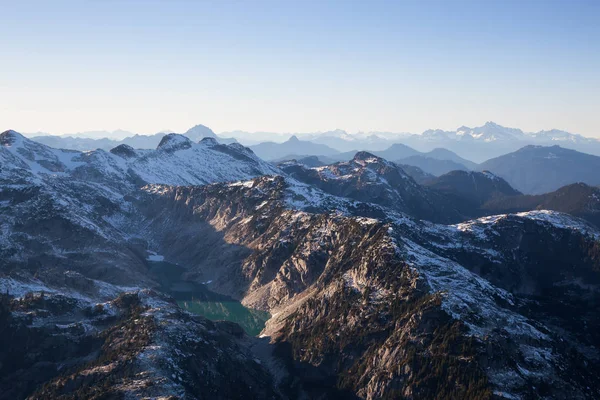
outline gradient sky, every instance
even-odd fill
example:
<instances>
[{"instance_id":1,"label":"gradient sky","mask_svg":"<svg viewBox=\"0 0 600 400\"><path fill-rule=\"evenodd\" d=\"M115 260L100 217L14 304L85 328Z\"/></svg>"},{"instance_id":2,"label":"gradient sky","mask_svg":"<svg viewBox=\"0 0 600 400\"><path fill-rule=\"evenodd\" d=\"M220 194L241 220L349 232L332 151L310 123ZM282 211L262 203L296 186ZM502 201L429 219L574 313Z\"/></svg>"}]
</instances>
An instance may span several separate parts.
<instances>
[{"instance_id":1,"label":"gradient sky","mask_svg":"<svg viewBox=\"0 0 600 400\"><path fill-rule=\"evenodd\" d=\"M489 1L289 1L110 1L0 1L2 24L0 39L0 130L11 128L23 132L71 133L80 131L122 129L149 134L165 129L183 131L200 122L219 132L231 130L297 132L329 130L419 132L429 128L454 129L461 125L478 126L489 120L530 131L555 128L600 138L600 1Z\"/></svg>"}]
</instances>

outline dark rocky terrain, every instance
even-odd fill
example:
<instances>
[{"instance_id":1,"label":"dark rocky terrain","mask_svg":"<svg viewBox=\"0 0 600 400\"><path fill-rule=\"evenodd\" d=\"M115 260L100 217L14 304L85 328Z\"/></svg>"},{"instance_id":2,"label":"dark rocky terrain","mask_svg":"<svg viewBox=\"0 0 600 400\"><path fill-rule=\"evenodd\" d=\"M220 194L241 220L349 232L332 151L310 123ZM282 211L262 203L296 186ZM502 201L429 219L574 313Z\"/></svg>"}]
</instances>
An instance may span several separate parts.
<instances>
[{"instance_id":1,"label":"dark rocky terrain","mask_svg":"<svg viewBox=\"0 0 600 400\"><path fill-rule=\"evenodd\" d=\"M474 172L454 171L439 177L427 179L424 185L446 195L453 200L456 207L463 214L471 217L507 213L514 213L535 210L552 210L566 213L582 218L595 225L600 227L600 192L598 187L590 186L583 183L577 183L565 186L555 191L539 195L524 195L514 189L503 179L489 172Z\"/></svg>"},{"instance_id":2,"label":"dark rocky terrain","mask_svg":"<svg viewBox=\"0 0 600 400\"><path fill-rule=\"evenodd\" d=\"M516 212L537 209L545 209L559 211L582 218L600 227L600 188L587 185L583 183L577 183L565 186L553 192L547 193L540 195L526 195L492 199L486 202L483 206L487 213Z\"/></svg>"},{"instance_id":3,"label":"dark rocky terrain","mask_svg":"<svg viewBox=\"0 0 600 400\"><path fill-rule=\"evenodd\" d=\"M7 131L0 138L0 240L2 247L0 270L0 398L89 398L100 399L127 398L299 398L518 399L557 398L591 399L600 397L599 329L600 231L583 220L557 211L537 210L467 219L443 191L417 184L401 167L363 152L350 161L312 170L293 162L277 170L240 145L221 145L207 138L198 144L176 134L147 154L124 146L111 152L82 153L54 150ZM191 315L178 307L151 271L151 260L161 258L183 269L181 279L242 302L246 306L271 313L260 338L248 337L238 325ZM473 193L476 204L488 204L511 191L501 182L491 187L455 185L457 197Z\"/></svg>"},{"instance_id":4,"label":"dark rocky terrain","mask_svg":"<svg viewBox=\"0 0 600 400\"><path fill-rule=\"evenodd\" d=\"M317 168L310 169L299 163L293 162L283 163L279 165L282 170L291 176L305 183L313 185L326 192L335 196L345 197L364 202L375 203L418 218L430 220L436 222L457 222L464 218L447 198L418 184L402 167L366 152L358 152L351 161L337 163Z\"/></svg>"},{"instance_id":5,"label":"dark rocky terrain","mask_svg":"<svg viewBox=\"0 0 600 400\"><path fill-rule=\"evenodd\" d=\"M433 179L431 179L425 184L429 187L441 192L458 197L465 201L470 201L473 205L478 206L494 199L520 195L521 193L513 188L503 179L487 171L481 172L464 171L456 170Z\"/></svg>"},{"instance_id":6,"label":"dark rocky terrain","mask_svg":"<svg viewBox=\"0 0 600 400\"><path fill-rule=\"evenodd\" d=\"M512 197L521 195L521 193L513 188L503 179L487 171L479 172L456 170L438 177L431 178L424 182L424 185L431 189L443 194L452 201L456 208L464 215L475 217L489 214L489 211L485 209L484 204L495 201L501 203L508 197ZM526 208L518 211L526 211L534 208Z\"/></svg>"},{"instance_id":7,"label":"dark rocky terrain","mask_svg":"<svg viewBox=\"0 0 600 400\"><path fill-rule=\"evenodd\" d=\"M558 398L591 396L584 388L578 393L571 391L595 379L585 363L597 369L596 346L598 259L598 231L582 222L576 223L567 215L545 212L486 218L459 225L445 227L413 221L389 219L386 223L363 218L284 212L279 208L289 189L282 179L259 179L250 187L216 185L204 188L158 189L160 204L174 200L181 205L160 216L159 226L170 225L179 213L193 210L195 218L182 218L201 228L208 217L209 226L220 226L226 243L252 250L240 265L233 265L224 248L217 248L199 268L212 274L215 289L239 296L245 304L270 310L274 316L264 332L290 352L294 370L300 370L305 387L329 387L350 391L361 397L372 398L405 396L419 398L485 397L504 390L524 396L545 396L552 388ZM248 218L248 211L264 203L264 193L270 193L268 203L261 206L261 218ZM569 362L578 372L572 375L562 368ZM240 294L232 292L231 281L238 281L234 288L244 288ZM213 203L213 197L230 199L225 203ZM233 269L223 271L221 265L228 265ZM419 337L417 344L406 338ZM582 351L574 358L572 351Z\"/></svg>"}]
</instances>

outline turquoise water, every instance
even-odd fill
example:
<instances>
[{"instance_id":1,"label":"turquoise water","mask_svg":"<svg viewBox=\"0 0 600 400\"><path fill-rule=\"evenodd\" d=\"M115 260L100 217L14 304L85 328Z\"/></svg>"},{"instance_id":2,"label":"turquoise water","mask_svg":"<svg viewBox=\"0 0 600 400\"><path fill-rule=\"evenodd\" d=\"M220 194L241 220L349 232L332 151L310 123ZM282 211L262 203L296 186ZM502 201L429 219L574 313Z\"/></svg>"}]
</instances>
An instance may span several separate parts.
<instances>
[{"instance_id":1,"label":"turquoise water","mask_svg":"<svg viewBox=\"0 0 600 400\"><path fill-rule=\"evenodd\" d=\"M248 335L256 336L261 332L270 316L268 312L247 308L238 301L226 296L210 291L205 285L183 280L182 276L186 269L176 264L161 261L159 262L149 262L149 272L157 282L161 282L161 290L175 298L180 307L192 313L203 316L211 320L225 320L238 323Z\"/></svg>"},{"instance_id":2,"label":"turquoise water","mask_svg":"<svg viewBox=\"0 0 600 400\"><path fill-rule=\"evenodd\" d=\"M266 321L271 317L268 312L246 308L240 302L234 301L201 301L193 300L178 301L180 307L195 314L201 315L211 320L225 320L234 322L239 324L248 335L256 336L264 329Z\"/></svg>"}]
</instances>

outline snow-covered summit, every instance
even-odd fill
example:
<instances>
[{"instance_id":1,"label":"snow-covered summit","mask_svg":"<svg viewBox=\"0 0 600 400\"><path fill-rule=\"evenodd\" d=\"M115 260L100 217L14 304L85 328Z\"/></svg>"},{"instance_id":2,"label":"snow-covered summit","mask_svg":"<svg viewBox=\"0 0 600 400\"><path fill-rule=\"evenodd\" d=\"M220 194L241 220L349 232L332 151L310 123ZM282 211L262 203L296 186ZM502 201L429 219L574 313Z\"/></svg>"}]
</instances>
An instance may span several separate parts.
<instances>
[{"instance_id":1,"label":"snow-covered summit","mask_svg":"<svg viewBox=\"0 0 600 400\"><path fill-rule=\"evenodd\" d=\"M512 140L521 140L525 137L523 131L519 129L505 127L490 121L488 121L483 126L471 128L466 126L461 126L454 132L445 132L445 138L457 140L477 140L486 142L490 142ZM441 131L435 131L436 133L441 134Z\"/></svg>"},{"instance_id":2,"label":"snow-covered summit","mask_svg":"<svg viewBox=\"0 0 600 400\"><path fill-rule=\"evenodd\" d=\"M198 142L200 143L209 146L214 146L219 144L219 143L216 138L210 137L204 137Z\"/></svg>"},{"instance_id":3,"label":"snow-covered summit","mask_svg":"<svg viewBox=\"0 0 600 400\"><path fill-rule=\"evenodd\" d=\"M14 131L6 131L0 135L0 162L4 167L0 175L16 174L28 181L60 177L59 176L105 182L110 176L110 181L128 184L137 183L157 183L179 185L197 185L215 182L248 179L262 175L280 173L277 168L257 157L251 150L237 144L226 145L217 143L214 139L208 138L195 143L183 135L171 134L164 136L156 150L136 150L125 144L119 145L108 152L101 150L85 152L70 150L55 149L28 139Z\"/></svg>"},{"instance_id":4,"label":"snow-covered summit","mask_svg":"<svg viewBox=\"0 0 600 400\"><path fill-rule=\"evenodd\" d=\"M169 151L173 151L190 148L192 145L192 141L188 137L178 134L172 133L164 136L157 147L157 150Z\"/></svg>"},{"instance_id":5,"label":"snow-covered summit","mask_svg":"<svg viewBox=\"0 0 600 400\"><path fill-rule=\"evenodd\" d=\"M11 146L18 141L22 141L25 137L17 132L13 130L7 130L1 133L0 134L0 145L5 146Z\"/></svg>"},{"instance_id":6,"label":"snow-covered summit","mask_svg":"<svg viewBox=\"0 0 600 400\"><path fill-rule=\"evenodd\" d=\"M133 147L130 146L125 144L122 144L110 150L111 153L114 154L118 155L124 158L126 158L137 157L138 155L136 151Z\"/></svg>"},{"instance_id":7,"label":"snow-covered summit","mask_svg":"<svg viewBox=\"0 0 600 400\"><path fill-rule=\"evenodd\" d=\"M217 138L217 136L211 129L204 125L198 124L186 131L184 135L189 138L193 141L198 141L205 137L212 138Z\"/></svg>"}]
</instances>

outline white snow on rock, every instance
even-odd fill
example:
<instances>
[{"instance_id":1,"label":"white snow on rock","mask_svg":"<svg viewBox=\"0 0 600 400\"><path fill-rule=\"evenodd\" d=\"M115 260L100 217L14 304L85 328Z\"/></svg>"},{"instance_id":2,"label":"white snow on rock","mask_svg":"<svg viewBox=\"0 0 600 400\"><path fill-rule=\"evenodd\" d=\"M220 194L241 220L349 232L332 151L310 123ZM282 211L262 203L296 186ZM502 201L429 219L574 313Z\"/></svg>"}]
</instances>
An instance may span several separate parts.
<instances>
[{"instance_id":1,"label":"white snow on rock","mask_svg":"<svg viewBox=\"0 0 600 400\"><path fill-rule=\"evenodd\" d=\"M523 212L515 214L517 216L550 224L555 227L575 230L587 235L591 235L597 238L600 238L600 232L594 227L585 221L567 214L555 211L547 210L534 210L536 211Z\"/></svg>"},{"instance_id":2,"label":"white snow on rock","mask_svg":"<svg viewBox=\"0 0 600 400\"><path fill-rule=\"evenodd\" d=\"M164 260L164 256L160 255L155 252L152 251L148 251L149 254L147 258L148 261L157 262L165 261Z\"/></svg>"},{"instance_id":3,"label":"white snow on rock","mask_svg":"<svg viewBox=\"0 0 600 400\"><path fill-rule=\"evenodd\" d=\"M494 299L499 298L510 304L514 302L511 294L504 290L496 287L484 279L455 262L432 252L407 239L402 239L398 246L398 251L412 267L425 276L433 292L440 292L444 294L443 306L454 318L464 321L474 334L478 336L484 336L492 330L498 328L502 328L515 335L520 336L526 335L536 339L547 339L547 336L532 326L521 316L498 305Z\"/></svg>"},{"instance_id":4,"label":"white snow on rock","mask_svg":"<svg viewBox=\"0 0 600 400\"><path fill-rule=\"evenodd\" d=\"M249 150L238 145L221 145L205 141L194 143L184 136L175 134L166 135L156 150L133 150L133 156L126 157L101 150L96 150L88 152L54 149L28 139L13 130L0 134L0 163L9 167L2 171L3 175L16 170L23 170L27 172L29 181L38 181L42 178L77 175L77 170L94 170L96 179L102 177L118 178L126 182L132 172L146 183L157 183L175 185L199 185L208 183L251 179L255 176L280 173L277 168L259 158Z\"/></svg>"},{"instance_id":5,"label":"white snow on rock","mask_svg":"<svg viewBox=\"0 0 600 400\"><path fill-rule=\"evenodd\" d=\"M585 221L576 217L560 212L548 210L536 210L534 211L524 212L513 214L503 214L484 217L449 226L450 230L455 229L461 232L470 234L479 239L487 239L489 234L493 234L493 229L494 225L506 218L516 217L531 220L550 225L556 228L574 230L586 235L590 235L600 239L600 231Z\"/></svg>"}]
</instances>

